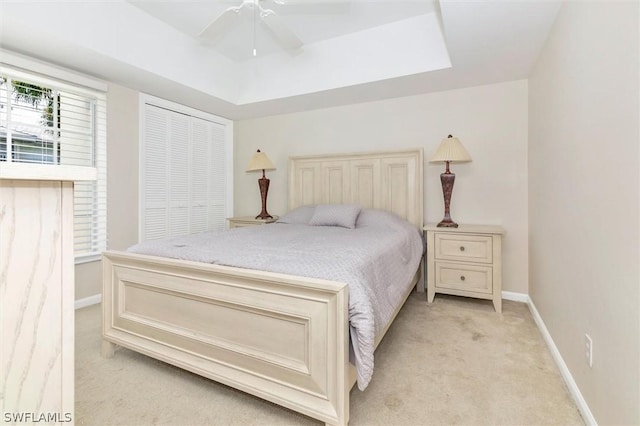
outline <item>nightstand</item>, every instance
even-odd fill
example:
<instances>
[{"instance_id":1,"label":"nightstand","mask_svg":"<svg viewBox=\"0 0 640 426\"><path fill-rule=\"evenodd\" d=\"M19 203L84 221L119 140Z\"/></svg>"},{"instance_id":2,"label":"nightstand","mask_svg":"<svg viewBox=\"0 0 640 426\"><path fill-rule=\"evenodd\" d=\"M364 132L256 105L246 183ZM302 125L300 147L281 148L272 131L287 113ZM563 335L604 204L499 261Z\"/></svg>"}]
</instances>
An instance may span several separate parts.
<instances>
[{"instance_id":1,"label":"nightstand","mask_svg":"<svg viewBox=\"0 0 640 426\"><path fill-rule=\"evenodd\" d=\"M502 275L501 246L504 230L501 226L481 225L461 225L457 228L439 227L434 224L428 224L423 228L427 233L427 298L429 303L433 302L436 293L472 297L492 300L495 309L499 314L502 309Z\"/></svg>"},{"instance_id":2,"label":"nightstand","mask_svg":"<svg viewBox=\"0 0 640 426\"><path fill-rule=\"evenodd\" d=\"M226 218L229 222L229 227L232 228L251 226L268 224L276 221L279 217L274 215L273 218L267 219L257 219L253 216L242 216L240 217L236 217Z\"/></svg>"}]
</instances>

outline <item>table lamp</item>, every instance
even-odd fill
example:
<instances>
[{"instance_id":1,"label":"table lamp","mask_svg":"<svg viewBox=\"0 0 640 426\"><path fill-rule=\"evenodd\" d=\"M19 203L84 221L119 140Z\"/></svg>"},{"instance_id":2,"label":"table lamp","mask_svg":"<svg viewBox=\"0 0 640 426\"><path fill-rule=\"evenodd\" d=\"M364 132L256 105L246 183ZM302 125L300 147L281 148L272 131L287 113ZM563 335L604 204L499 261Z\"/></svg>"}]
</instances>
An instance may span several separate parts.
<instances>
[{"instance_id":1,"label":"table lamp","mask_svg":"<svg viewBox=\"0 0 640 426\"><path fill-rule=\"evenodd\" d=\"M430 162L445 162L446 166L445 172L440 175L444 198L444 217L442 221L436 225L439 227L453 227L457 228L458 224L451 219L450 212L450 201L455 179L455 174L450 172L449 165L450 162L471 162L471 157L461 143L458 138L448 135L440 144L435 153L430 160Z\"/></svg>"},{"instance_id":2,"label":"table lamp","mask_svg":"<svg viewBox=\"0 0 640 426\"><path fill-rule=\"evenodd\" d=\"M254 218L258 219L268 219L273 217L267 212L266 204L268 191L270 180L265 175L265 170L275 170L274 165L266 155L258 149L257 151L250 160L246 170L247 172L254 171L262 171L262 177L258 181L261 195L262 207L261 213Z\"/></svg>"}]
</instances>

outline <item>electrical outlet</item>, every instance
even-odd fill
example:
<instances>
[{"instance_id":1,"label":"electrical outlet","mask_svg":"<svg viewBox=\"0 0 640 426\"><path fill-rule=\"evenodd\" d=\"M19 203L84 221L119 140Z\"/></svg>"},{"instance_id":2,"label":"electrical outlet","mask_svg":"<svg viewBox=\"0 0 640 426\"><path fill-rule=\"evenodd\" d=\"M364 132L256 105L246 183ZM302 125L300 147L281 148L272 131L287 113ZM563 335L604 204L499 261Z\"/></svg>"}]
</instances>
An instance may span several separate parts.
<instances>
[{"instance_id":1,"label":"electrical outlet","mask_svg":"<svg viewBox=\"0 0 640 426\"><path fill-rule=\"evenodd\" d=\"M586 360L590 368L593 364L593 342L591 338L588 334L585 334L585 354Z\"/></svg>"}]
</instances>

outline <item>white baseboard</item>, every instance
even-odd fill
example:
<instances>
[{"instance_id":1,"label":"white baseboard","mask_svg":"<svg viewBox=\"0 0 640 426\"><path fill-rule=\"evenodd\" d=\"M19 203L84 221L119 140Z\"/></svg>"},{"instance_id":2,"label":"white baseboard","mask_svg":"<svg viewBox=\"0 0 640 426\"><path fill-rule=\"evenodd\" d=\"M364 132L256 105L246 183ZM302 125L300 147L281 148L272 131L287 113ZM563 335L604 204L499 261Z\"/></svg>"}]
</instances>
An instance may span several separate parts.
<instances>
[{"instance_id":1,"label":"white baseboard","mask_svg":"<svg viewBox=\"0 0 640 426\"><path fill-rule=\"evenodd\" d=\"M544 323L532 300L529 300L528 305L534 319L538 327L541 332L546 343L549 348L553 358L556 363L567 386L586 424L593 426L597 426L597 423L577 385Z\"/></svg>"},{"instance_id":2,"label":"white baseboard","mask_svg":"<svg viewBox=\"0 0 640 426\"><path fill-rule=\"evenodd\" d=\"M518 302L529 303L530 300L528 295L529 294L506 291L502 291L502 298L505 300L515 301Z\"/></svg>"},{"instance_id":3,"label":"white baseboard","mask_svg":"<svg viewBox=\"0 0 640 426\"><path fill-rule=\"evenodd\" d=\"M102 294L95 294L97 295L90 296L86 298L80 299L75 301L75 310L79 309L93 305L101 303L102 299Z\"/></svg>"}]
</instances>

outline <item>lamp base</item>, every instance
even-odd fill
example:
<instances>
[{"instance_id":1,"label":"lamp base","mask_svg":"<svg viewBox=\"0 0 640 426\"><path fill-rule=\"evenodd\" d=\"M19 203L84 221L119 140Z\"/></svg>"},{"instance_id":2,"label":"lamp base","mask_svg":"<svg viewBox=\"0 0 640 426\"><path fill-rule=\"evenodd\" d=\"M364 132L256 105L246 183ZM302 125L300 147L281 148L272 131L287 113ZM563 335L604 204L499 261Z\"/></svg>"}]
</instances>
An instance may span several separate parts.
<instances>
[{"instance_id":1,"label":"lamp base","mask_svg":"<svg viewBox=\"0 0 640 426\"><path fill-rule=\"evenodd\" d=\"M260 190L261 194L261 198L262 206L261 213L254 218L256 219L271 219L272 217L267 211L266 205L267 203L267 197L270 180L264 176L258 180Z\"/></svg>"},{"instance_id":2,"label":"lamp base","mask_svg":"<svg viewBox=\"0 0 640 426\"><path fill-rule=\"evenodd\" d=\"M438 222L437 227L450 227L457 228L458 226L458 224L454 222L449 218L450 219L443 219L439 224Z\"/></svg>"},{"instance_id":3,"label":"lamp base","mask_svg":"<svg viewBox=\"0 0 640 426\"><path fill-rule=\"evenodd\" d=\"M450 204L451 196L455 180L455 174L450 172L448 163L447 161L446 171L440 175L443 192L444 200L444 217L441 222L437 224L437 227L450 227L457 228L458 224L452 221L450 214Z\"/></svg>"}]
</instances>

